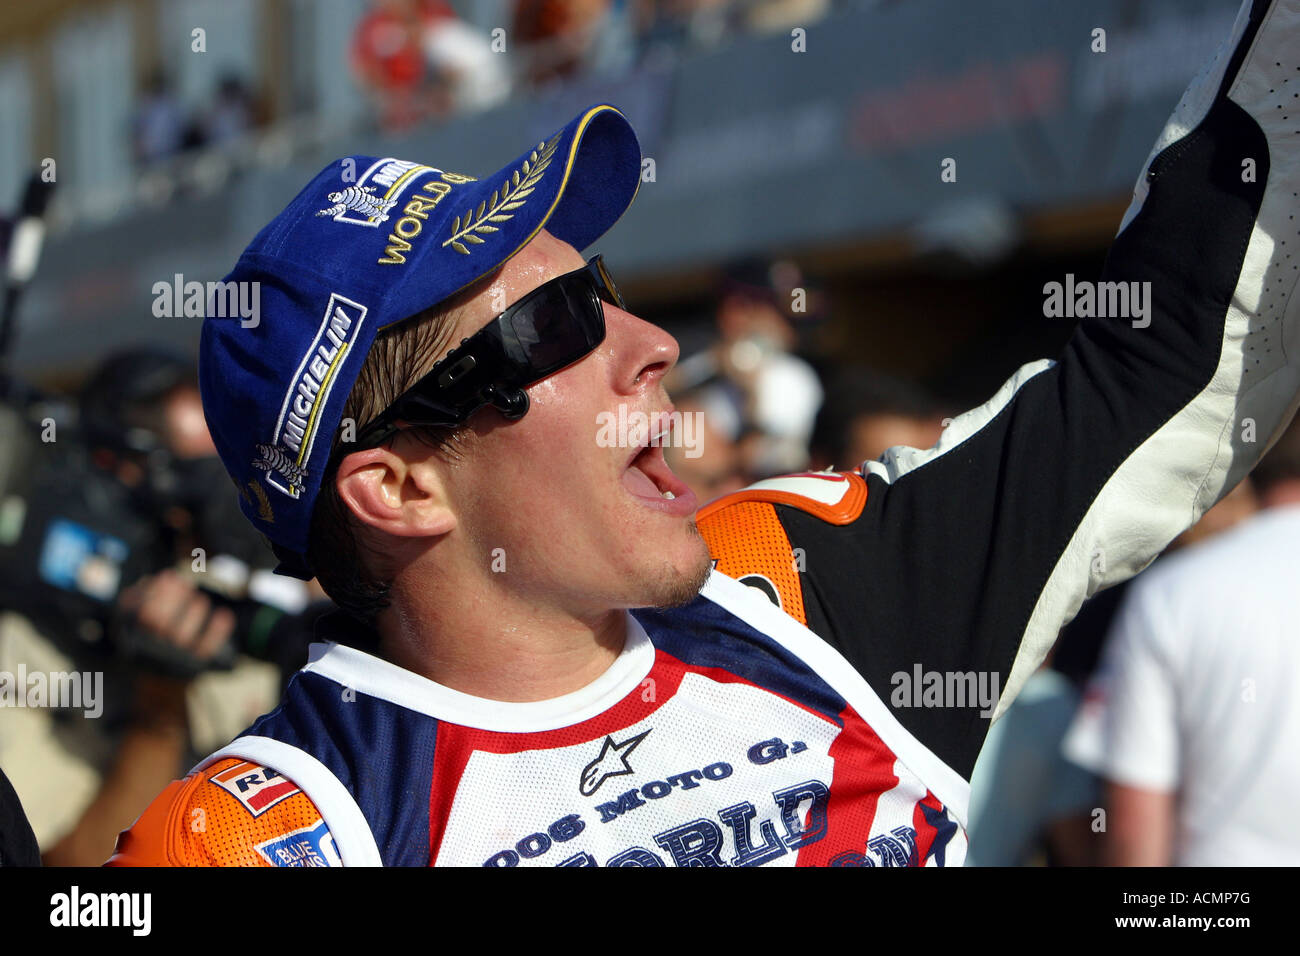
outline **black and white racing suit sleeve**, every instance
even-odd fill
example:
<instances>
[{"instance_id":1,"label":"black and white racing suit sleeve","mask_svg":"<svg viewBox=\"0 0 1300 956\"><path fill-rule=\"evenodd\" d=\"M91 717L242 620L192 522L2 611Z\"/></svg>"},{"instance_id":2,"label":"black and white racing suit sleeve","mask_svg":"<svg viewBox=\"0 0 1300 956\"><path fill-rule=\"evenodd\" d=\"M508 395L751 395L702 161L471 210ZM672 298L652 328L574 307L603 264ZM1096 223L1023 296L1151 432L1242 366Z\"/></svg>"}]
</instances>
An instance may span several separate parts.
<instances>
[{"instance_id":1,"label":"black and white racing suit sleeve","mask_svg":"<svg viewBox=\"0 0 1300 956\"><path fill-rule=\"evenodd\" d=\"M1294 414L1300 384L1300 113L1300 0L1250 0L1238 16L1231 37L1186 92L1148 159L1104 268L1103 282L1150 283L1150 320L1084 318L1059 359L1024 365L987 403L956 418L931 450L896 448L861 467L870 491L860 519L832 534L812 515L780 508L793 545L809 542L806 561L824 572L802 576L810 627L838 647L887 702L900 672L984 672L998 677L996 717L1005 711L1085 598L1138 572L1246 475ZM895 708L902 723L955 770L968 777L989 726L974 707Z\"/></svg>"}]
</instances>

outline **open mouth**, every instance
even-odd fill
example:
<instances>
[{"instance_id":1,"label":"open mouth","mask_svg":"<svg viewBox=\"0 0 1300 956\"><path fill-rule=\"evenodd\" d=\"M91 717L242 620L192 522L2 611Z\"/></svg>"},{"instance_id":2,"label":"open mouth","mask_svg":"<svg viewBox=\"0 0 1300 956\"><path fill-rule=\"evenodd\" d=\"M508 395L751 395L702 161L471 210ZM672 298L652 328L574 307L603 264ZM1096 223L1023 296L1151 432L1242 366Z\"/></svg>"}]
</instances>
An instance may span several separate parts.
<instances>
[{"instance_id":1,"label":"open mouth","mask_svg":"<svg viewBox=\"0 0 1300 956\"><path fill-rule=\"evenodd\" d=\"M622 484L634 496L647 505L674 515L692 515L698 508L698 501L694 493L672 471L665 460L662 446L653 443L636 451L629 460L622 476Z\"/></svg>"}]
</instances>

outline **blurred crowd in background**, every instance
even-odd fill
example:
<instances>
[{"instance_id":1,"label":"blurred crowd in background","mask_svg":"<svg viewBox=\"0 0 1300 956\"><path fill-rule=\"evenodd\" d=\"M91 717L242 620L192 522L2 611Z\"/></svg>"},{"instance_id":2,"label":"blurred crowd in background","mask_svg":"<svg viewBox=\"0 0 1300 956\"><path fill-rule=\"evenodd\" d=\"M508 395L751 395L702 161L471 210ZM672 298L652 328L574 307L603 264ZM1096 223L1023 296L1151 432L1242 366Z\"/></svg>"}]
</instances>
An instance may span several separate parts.
<instances>
[{"instance_id":1,"label":"blurred crowd in background","mask_svg":"<svg viewBox=\"0 0 1300 956\"><path fill-rule=\"evenodd\" d=\"M105 711L92 717L76 707L0 708L0 763L28 814L45 863L95 865L110 855L114 839L167 783L274 706L289 675L305 661L317 618L331 609L318 588L270 574L273 559L240 516L203 421L188 356L152 345L116 351L36 392L12 370L0 406L0 672L103 672ZM1260 862L1300 849L1267 837L1269 808L1300 797L1300 707L1290 689L1300 675L1300 643L1286 575L1300 567L1300 433L1293 427L1264 465L1136 580L1089 600L1018 701L993 729L973 779L969 861L975 865ZM679 411L699 421L695 447L669 443L668 462L705 502L770 476L809 470L856 468L894 446L932 447L985 381L934 388L947 371L977 368L1005 378L1023 358L1052 353L1069 329L1036 341L1037 318L1009 327L939 325L969 311L962 297L990 293L994 284L957 286L944 313L919 308L935 258L887 286L872 325L860 325L803 258L758 254L708 265L683 315L665 323L684 346L667 386ZM376 135L417 129L603 73L615 75L721 45L740 35L788 33L841 9L891 6L877 0L377 0L356 3L329 63L371 107L364 116ZM146 71L122 128L136 170L164 167L182 155L233 144L282 117L246 72L209 69L198 97L160 61ZM47 419L62 427L56 466L34 466L48 450L34 437ZM25 497L45 508L16 519L8 502ZM857 200L878 199L889 184L868 183ZM1171 593L1187 596L1178 615L1161 609ZM1113 232L1118 212L1107 208L1098 233ZM888 361L896 353L914 356L908 369ZM899 335L915 336L910 352L898 348Z\"/></svg>"},{"instance_id":2,"label":"blurred crowd in background","mask_svg":"<svg viewBox=\"0 0 1300 956\"><path fill-rule=\"evenodd\" d=\"M347 60L356 81L376 107L373 114L384 129L399 130L462 113L489 108L518 93L543 90L579 76L625 73L637 65L663 63L692 48L712 46L749 33L775 33L816 23L836 5L849 5L853 0L503 0L469 5L490 7L500 18L500 26L487 30L467 22L447 0L370 0L369 8L355 24ZM155 72L141 91L133 121L134 157L143 167L193 149L230 143L269 119L237 73L221 77L208 105L189 112L164 73Z\"/></svg>"},{"instance_id":3,"label":"blurred crowd in background","mask_svg":"<svg viewBox=\"0 0 1300 956\"><path fill-rule=\"evenodd\" d=\"M131 122L132 154L142 168L169 159L187 150L224 146L236 141L260 122L257 107L251 94L237 75L223 76L210 104L194 114L188 113L171 88L164 73L156 72L148 79Z\"/></svg>"},{"instance_id":4,"label":"blurred crowd in background","mask_svg":"<svg viewBox=\"0 0 1300 956\"><path fill-rule=\"evenodd\" d=\"M541 90L578 76L620 73L640 64L662 62L692 48L711 46L744 34L780 32L816 23L832 9L832 0L513 0L505 6L496 38L466 24L444 0L377 0L357 28L352 50L352 66L378 104L386 125L397 126L497 104L514 92ZM503 53L506 42L520 45L517 57L493 57L494 51Z\"/></svg>"}]
</instances>

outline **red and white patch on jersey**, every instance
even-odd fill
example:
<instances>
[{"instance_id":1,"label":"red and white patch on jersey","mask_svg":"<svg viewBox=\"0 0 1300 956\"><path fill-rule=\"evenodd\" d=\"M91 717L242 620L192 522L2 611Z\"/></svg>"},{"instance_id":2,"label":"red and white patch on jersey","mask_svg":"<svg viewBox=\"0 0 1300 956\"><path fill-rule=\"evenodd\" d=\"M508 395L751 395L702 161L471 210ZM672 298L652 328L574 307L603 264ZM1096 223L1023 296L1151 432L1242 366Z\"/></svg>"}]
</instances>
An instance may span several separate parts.
<instances>
[{"instance_id":1,"label":"red and white patch on jersey","mask_svg":"<svg viewBox=\"0 0 1300 956\"><path fill-rule=\"evenodd\" d=\"M273 769L245 761L212 777L211 782L216 784L237 799L252 816L256 817L282 801L300 792L300 788Z\"/></svg>"}]
</instances>

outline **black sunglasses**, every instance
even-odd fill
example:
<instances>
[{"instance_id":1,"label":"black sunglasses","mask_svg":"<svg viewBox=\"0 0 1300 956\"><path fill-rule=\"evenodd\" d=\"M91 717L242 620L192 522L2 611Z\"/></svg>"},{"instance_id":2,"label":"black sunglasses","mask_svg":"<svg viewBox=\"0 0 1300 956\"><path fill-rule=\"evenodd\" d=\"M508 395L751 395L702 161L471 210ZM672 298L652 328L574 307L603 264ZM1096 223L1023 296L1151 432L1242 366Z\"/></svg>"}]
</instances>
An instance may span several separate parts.
<instances>
[{"instance_id":1,"label":"black sunglasses","mask_svg":"<svg viewBox=\"0 0 1300 956\"><path fill-rule=\"evenodd\" d=\"M519 300L441 359L432 370L359 432L355 448L378 446L400 430L399 421L411 426L458 426L486 404L497 408L506 419L515 420L525 415L530 405L525 388L586 356L602 342L606 333L602 300L625 309L624 300L598 254L585 267L552 279Z\"/></svg>"}]
</instances>

